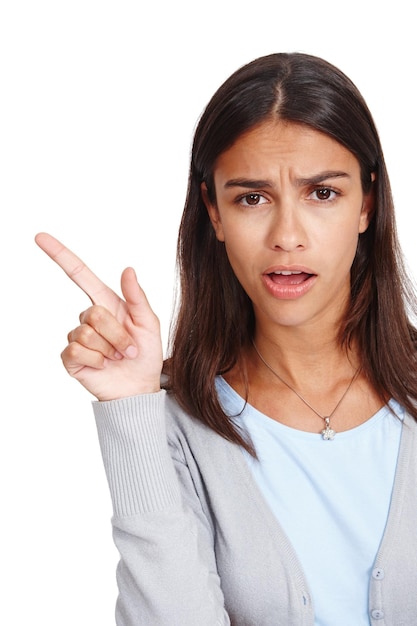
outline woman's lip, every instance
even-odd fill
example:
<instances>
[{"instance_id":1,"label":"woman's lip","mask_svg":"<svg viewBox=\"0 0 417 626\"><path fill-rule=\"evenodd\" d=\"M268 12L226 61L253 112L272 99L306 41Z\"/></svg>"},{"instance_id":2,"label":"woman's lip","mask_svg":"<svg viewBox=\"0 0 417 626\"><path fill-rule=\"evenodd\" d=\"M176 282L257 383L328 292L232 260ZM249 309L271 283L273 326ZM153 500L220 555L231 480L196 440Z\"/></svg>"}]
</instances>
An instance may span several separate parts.
<instances>
[{"instance_id":1,"label":"woman's lip","mask_svg":"<svg viewBox=\"0 0 417 626\"><path fill-rule=\"evenodd\" d=\"M262 278L264 285L269 293L275 298L285 300L296 299L306 294L313 286L317 279L317 275L301 269L302 268L280 270L275 268L274 270L263 274ZM308 277L300 283L296 284L291 284L291 282L287 282L283 284L278 283L274 281L271 275L281 271L285 271L300 272Z\"/></svg>"},{"instance_id":2,"label":"woman's lip","mask_svg":"<svg viewBox=\"0 0 417 626\"><path fill-rule=\"evenodd\" d=\"M268 268L264 271L264 274L269 274L277 272L300 272L312 275L316 274L312 269L305 266L297 265L275 265Z\"/></svg>"}]
</instances>

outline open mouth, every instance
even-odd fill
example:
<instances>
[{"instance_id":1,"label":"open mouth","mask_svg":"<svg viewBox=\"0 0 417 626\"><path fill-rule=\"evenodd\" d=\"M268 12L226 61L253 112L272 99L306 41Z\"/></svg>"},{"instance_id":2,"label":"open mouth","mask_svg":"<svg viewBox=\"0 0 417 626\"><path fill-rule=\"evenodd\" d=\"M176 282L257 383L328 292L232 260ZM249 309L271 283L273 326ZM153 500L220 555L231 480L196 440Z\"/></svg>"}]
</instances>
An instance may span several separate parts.
<instances>
[{"instance_id":1,"label":"open mouth","mask_svg":"<svg viewBox=\"0 0 417 626\"><path fill-rule=\"evenodd\" d=\"M277 285L287 286L294 285L300 285L313 276L315 274L311 274L301 271L290 271L284 270L282 271L275 271L268 274L273 283Z\"/></svg>"}]
</instances>

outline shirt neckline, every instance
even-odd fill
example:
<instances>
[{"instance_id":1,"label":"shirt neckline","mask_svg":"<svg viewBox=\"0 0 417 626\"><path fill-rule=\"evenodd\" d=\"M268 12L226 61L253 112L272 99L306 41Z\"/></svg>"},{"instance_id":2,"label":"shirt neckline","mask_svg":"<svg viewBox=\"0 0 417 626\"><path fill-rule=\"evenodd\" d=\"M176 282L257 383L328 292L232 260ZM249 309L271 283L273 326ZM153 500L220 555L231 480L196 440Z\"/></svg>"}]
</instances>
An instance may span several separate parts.
<instances>
[{"instance_id":1,"label":"shirt neckline","mask_svg":"<svg viewBox=\"0 0 417 626\"><path fill-rule=\"evenodd\" d=\"M218 376L216 380L216 384L220 393L220 401L224 409L229 416L237 421L241 419L246 425L267 427L269 430L280 431L284 434L303 439L309 439L322 440L321 434L302 430L291 427L269 417L244 400L229 384L222 376ZM392 398L373 415L361 424L345 431L337 431L336 435L338 440L356 436L361 434L365 430L369 428L373 428L383 419L389 414L402 420L404 419L404 410L398 402Z\"/></svg>"}]
</instances>

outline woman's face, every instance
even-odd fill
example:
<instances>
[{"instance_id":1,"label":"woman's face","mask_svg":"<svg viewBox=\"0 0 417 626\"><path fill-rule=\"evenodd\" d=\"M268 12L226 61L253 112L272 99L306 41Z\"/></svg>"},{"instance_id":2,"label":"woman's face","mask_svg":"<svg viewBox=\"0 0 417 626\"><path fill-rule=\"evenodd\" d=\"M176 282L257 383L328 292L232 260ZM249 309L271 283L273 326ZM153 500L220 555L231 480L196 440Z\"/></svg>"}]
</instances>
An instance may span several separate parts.
<instances>
[{"instance_id":1,"label":"woman's face","mask_svg":"<svg viewBox=\"0 0 417 626\"><path fill-rule=\"evenodd\" d=\"M253 303L257 324L277 324L287 326L306 326L324 322L338 324L346 309L350 292L350 270L356 252L359 233L366 231L372 211L372 197L363 195L360 177L360 167L356 157L340 144L328 136L303 125L283 122L265 122L243 135L216 160L214 171L216 203L210 204L204 184L202 191L217 238L224 242L230 263L239 281Z\"/></svg>"}]
</instances>

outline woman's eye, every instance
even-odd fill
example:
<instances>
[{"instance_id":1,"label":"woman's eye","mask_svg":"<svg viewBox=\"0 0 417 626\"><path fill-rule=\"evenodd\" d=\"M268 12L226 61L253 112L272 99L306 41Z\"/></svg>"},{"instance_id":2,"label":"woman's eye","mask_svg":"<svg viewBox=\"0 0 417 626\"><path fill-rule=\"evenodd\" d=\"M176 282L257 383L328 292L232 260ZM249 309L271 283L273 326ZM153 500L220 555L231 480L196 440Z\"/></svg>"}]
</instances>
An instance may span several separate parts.
<instances>
[{"instance_id":1,"label":"woman's eye","mask_svg":"<svg viewBox=\"0 0 417 626\"><path fill-rule=\"evenodd\" d=\"M322 188L315 189L312 193L313 199L325 201L332 200L337 196L337 192L331 189L326 187L322 187Z\"/></svg>"},{"instance_id":2,"label":"woman's eye","mask_svg":"<svg viewBox=\"0 0 417 626\"><path fill-rule=\"evenodd\" d=\"M244 206L255 206L261 204L263 204L268 201L261 194L257 193L252 193L241 197L239 201Z\"/></svg>"}]
</instances>

